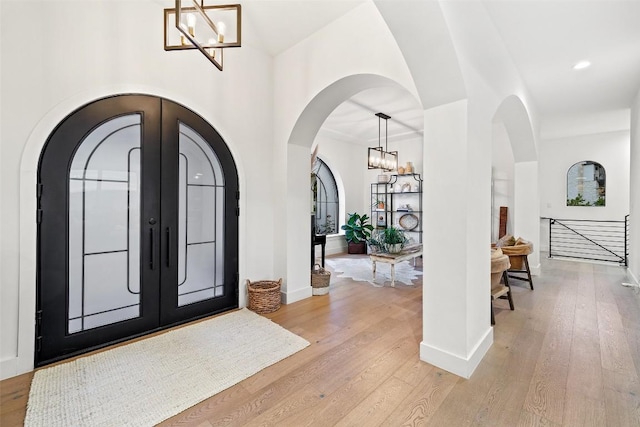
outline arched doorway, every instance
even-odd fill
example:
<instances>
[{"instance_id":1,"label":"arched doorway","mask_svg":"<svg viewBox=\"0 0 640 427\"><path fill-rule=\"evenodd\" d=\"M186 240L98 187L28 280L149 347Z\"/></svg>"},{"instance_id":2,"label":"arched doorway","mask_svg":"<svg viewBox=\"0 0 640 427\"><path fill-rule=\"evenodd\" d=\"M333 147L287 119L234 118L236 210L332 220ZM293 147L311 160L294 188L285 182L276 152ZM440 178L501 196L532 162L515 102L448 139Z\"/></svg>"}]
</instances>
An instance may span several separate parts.
<instances>
[{"instance_id":1,"label":"arched doorway","mask_svg":"<svg viewBox=\"0 0 640 427\"><path fill-rule=\"evenodd\" d=\"M183 322L238 307L238 177L235 163L223 139L204 119L186 108L166 99L145 95L122 95L97 100L78 109L64 119L51 134L42 152L38 172L38 244L36 362L37 366Z\"/></svg>"},{"instance_id":2,"label":"arched doorway","mask_svg":"<svg viewBox=\"0 0 640 427\"><path fill-rule=\"evenodd\" d=\"M509 208L509 232L532 242L534 246L534 252L529 258L532 274L537 275L539 271L540 236L549 234L541 229L538 175L538 156L535 138L529 113L521 98L516 95L509 95L501 102L496 111L493 118L493 146L492 162L494 177L502 181L499 184L507 195L501 199ZM492 202L492 219L496 221L498 205L495 198Z\"/></svg>"}]
</instances>

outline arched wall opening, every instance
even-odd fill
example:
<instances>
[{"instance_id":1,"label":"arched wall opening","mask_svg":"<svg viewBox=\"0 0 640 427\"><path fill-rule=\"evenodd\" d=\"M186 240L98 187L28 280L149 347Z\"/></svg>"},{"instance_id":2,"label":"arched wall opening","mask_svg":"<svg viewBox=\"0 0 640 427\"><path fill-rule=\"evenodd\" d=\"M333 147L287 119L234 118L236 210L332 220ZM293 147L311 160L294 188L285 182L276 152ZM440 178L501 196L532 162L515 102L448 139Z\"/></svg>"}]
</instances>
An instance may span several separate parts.
<instances>
[{"instance_id":1,"label":"arched wall opening","mask_svg":"<svg viewBox=\"0 0 640 427\"><path fill-rule=\"evenodd\" d=\"M507 232L530 241L534 243L534 252L530 257L529 262L533 274L539 274L539 253L540 239L538 163L537 147L529 114L522 100L516 95L511 95L504 99L497 109L493 119L492 158L492 168L494 196L492 203L492 217L496 234L492 234L492 239L498 238L495 223L502 202L508 203L508 219Z\"/></svg>"},{"instance_id":2,"label":"arched wall opening","mask_svg":"<svg viewBox=\"0 0 640 427\"><path fill-rule=\"evenodd\" d=\"M494 116L493 122L502 122L509 137L511 147L513 154L513 158L515 163L538 161L536 145L529 114L522 100L516 95L510 95L502 101Z\"/></svg>"},{"instance_id":3,"label":"arched wall opening","mask_svg":"<svg viewBox=\"0 0 640 427\"><path fill-rule=\"evenodd\" d=\"M311 296L308 252L301 248L310 248L311 243L310 238L311 234L309 216L310 197L309 186L309 162L314 141L319 130L326 119L339 105L361 91L388 86L403 86L390 78L373 74L357 74L344 77L324 88L309 102L298 117L287 141L287 163L286 180L287 184L286 223L287 244L286 253L286 281L283 292L285 302L290 303ZM343 223L346 218L342 217L338 222Z\"/></svg>"}]
</instances>

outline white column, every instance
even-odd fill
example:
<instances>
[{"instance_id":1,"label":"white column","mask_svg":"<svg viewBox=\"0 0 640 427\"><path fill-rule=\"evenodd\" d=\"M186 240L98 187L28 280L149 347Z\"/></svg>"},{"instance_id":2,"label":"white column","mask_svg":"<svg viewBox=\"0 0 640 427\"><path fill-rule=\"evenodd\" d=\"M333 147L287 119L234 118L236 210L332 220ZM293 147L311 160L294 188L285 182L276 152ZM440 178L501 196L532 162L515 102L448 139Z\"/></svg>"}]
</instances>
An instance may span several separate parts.
<instances>
[{"instance_id":1,"label":"white column","mask_svg":"<svg viewBox=\"0 0 640 427\"><path fill-rule=\"evenodd\" d=\"M491 178L490 149L486 150L487 154L486 165L478 156L478 140L470 141L468 129L468 106L465 100L425 110L424 181L423 210L424 214L423 339L420 348L420 359L466 378L469 377L493 342L492 329L490 325L490 182Z\"/></svg>"}]
</instances>

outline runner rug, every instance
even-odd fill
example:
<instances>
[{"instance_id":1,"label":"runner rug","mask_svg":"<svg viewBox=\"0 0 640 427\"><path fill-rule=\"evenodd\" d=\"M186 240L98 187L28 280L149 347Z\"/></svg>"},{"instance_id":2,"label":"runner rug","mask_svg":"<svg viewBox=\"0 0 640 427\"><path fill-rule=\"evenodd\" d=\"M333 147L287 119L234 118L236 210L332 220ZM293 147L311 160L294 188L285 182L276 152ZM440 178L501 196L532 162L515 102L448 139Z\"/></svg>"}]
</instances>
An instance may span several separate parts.
<instances>
[{"instance_id":1,"label":"runner rug","mask_svg":"<svg viewBox=\"0 0 640 427\"><path fill-rule=\"evenodd\" d=\"M26 427L43 426L151 426L175 415L308 346L309 342L269 320L246 309L231 313L66 363L39 370L35 373L30 392L25 423Z\"/></svg>"}]
</instances>

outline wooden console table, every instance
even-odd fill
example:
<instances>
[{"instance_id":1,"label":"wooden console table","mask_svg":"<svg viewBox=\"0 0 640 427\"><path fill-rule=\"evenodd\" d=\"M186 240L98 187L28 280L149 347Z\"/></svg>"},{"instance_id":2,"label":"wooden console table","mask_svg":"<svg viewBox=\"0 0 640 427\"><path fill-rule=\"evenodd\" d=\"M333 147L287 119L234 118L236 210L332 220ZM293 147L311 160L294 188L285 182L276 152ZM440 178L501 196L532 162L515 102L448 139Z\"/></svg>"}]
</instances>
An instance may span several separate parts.
<instances>
[{"instance_id":1,"label":"wooden console table","mask_svg":"<svg viewBox=\"0 0 640 427\"><path fill-rule=\"evenodd\" d=\"M395 264L406 260L413 259L415 265L415 258L422 255L422 247L421 243L416 245L412 245L404 248L401 252L393 254L389 253L380 253L370 254L370 258L372 262L373 274L373 278L375 281L376 271L376 262L387 263L391 265L391 287L395 287Z\"/></svg>"}]
</instances>

